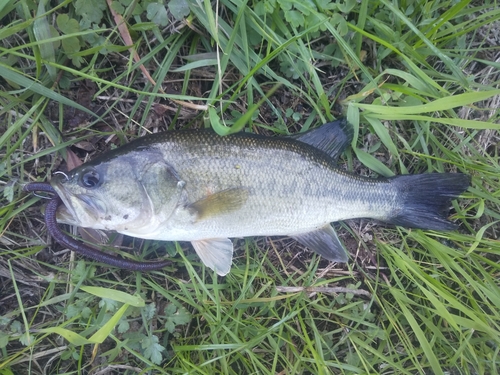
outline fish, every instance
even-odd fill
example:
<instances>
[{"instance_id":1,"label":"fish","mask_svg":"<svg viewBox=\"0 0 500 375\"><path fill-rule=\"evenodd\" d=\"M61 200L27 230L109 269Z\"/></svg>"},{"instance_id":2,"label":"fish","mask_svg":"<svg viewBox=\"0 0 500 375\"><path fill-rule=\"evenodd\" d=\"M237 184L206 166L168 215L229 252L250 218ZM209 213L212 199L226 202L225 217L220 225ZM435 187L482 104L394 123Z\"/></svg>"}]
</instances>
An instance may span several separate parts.
<instances>
[{"instance_id":1,"label":"fish","mask_svg":"<svg viewBox=\"0 0 500 375\"><path fill-rule=\"evenodd\" d=\"M447 219L451 201L467 190L471 181L470 176L462 173L433 173L397 176L389 178L369 178L350 173L339 167L339 157L352 141L353 129L346 119L339 119L302 134L270 137L247 132L236 133L221 137L211 130L179 130L147 135L101 155L66 173L54 174L50 183L64 203L57 217L59 222L94 229L115 231L129 236L153 240L190 242L203 264L222 276L230 273L234 248L232 238L263 236L289 236L331 262L348 262L348 254L331 224L349 219L368 218L399 226L440 231L454 230L458 226Z\"/></svg>"}]
</instances>

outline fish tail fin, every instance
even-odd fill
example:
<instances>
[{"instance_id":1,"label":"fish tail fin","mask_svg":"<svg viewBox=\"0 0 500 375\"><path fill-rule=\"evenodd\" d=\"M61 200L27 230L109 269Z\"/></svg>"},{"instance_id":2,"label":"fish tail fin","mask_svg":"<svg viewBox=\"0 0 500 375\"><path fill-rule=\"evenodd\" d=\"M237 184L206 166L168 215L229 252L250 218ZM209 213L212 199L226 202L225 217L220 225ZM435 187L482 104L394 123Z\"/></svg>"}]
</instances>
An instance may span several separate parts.
<instances>
[{"instance_id":1,"label":"fish tail fin","mask_svg":"<svg viewBox=\"0 0 500 375\"><path fill-rule=\"evenodd\" d=\"M429 174L407 175L392 178L392 183L396 185L402 199L402 207L394 216L390 217L387 221L392 224L402 226L431 230L444 231L457 229L457 225L451 222L447 219L452 200L465 191L470 185L471 179L469 175L458 173L433 173Z\"/></svg>"}]
</instances>

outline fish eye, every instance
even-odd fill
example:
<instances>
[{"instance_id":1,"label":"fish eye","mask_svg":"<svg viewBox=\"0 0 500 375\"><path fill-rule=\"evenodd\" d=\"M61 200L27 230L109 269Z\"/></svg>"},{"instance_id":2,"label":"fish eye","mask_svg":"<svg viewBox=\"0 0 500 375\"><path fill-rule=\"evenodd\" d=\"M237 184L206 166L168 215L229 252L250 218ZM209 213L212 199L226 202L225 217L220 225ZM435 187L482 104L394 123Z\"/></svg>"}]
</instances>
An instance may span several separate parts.
<instances>
[{"instance_id":1,"label":"fish eye","mask_svg":"<svg viewBox=\"0 0 500 375\"><path fill-rule=\"evenodd\" d=\"M100 177L98 172L93 168L89 168L89 169L84 170L80 177L79 182L80 186L90 189L94 188L98 186L100 182Z\"/></svg>"}]
</instances>

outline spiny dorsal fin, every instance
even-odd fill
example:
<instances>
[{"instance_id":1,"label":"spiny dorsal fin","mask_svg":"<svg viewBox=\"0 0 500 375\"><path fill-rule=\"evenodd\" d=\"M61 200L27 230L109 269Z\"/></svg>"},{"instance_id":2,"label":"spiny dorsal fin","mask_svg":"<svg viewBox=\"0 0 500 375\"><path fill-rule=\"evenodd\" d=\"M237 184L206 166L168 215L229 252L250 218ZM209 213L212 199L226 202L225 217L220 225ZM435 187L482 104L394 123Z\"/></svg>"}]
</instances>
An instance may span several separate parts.
<instances>
[{"instance_id":1,"label":"spiny dorsal fin","mask_svg":"<svg viewBox=\"0 0 500 375\"><path fill-rule=\"evenodd\" d=\"M344 263L348 261L348 255L344 247L338 238L337 234L330 224L327 225L319 229L309 232L297 235L290 236L311 250L319 254L323 257L331 261L340 262Z\"/></svg>"},{"instance_id":2,"label":"spiny dorsal fin","mask_svg":"<svg viewBox=\"0 0 500 375\"><path fill-rule=\"evenodd\" d=\"M347 146L352 142L354 131L352 125L348 123L346 119L338 119L338 120L325 124L319 127L300 134L292 135L291 138L308 144L330 155L334 159L338 159Z\"/></svg>"},{"instance_id":3,"label":"spiny dorsal fin","mask_svg":"<svg viewBox=\"0 0 500 375\"><path fill-rule=\"evenodd\" d=\"M197 254L205 265L216 272L219 276L225 276L231 269L233 250L233 243L227 238L223 238L221 239L210 239L194 241L191 242Z\"/></svg>"},{"instance_id":4,"label":"spiny dorsal fin","mask_svg":"<svg viewBox=\"0 0 500 375\"><path fill-rule=\"evenodd\" d=\"M193 203L188 207L195 215L197 221L206 219L223 214L235 211L242 207L242 206L246 201L248 197L248 191L243 188L233 188L212 194Z\"/></svg>"}]
</instances>

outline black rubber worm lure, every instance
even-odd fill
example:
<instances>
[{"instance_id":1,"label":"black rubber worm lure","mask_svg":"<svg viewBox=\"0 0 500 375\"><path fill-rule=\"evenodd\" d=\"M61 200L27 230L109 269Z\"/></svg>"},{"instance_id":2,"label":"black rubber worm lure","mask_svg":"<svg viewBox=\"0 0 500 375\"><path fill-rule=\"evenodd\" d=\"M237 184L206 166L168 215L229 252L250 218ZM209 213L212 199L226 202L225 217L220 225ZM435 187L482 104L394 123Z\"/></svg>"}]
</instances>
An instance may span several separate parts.
<instances>
[{"instance_id":1,"label":"black rubber worm lure","mask_svg":"<svg viewBox=\"0 0 500 375\"><path fill-rule=\"evenodd\" d=\"M160 269L172 264L169 260L149 262L143 262L126 259L98 250L79 242L65 234L58 226L56 218L56 214L57 208L63 203L56 192L49 183L37 182L32 182L24 186L23 190L27 192L46 192L54 195L49 201L46 207L45 214L45 220L48 232L58 243L80 254L102 263L124 269L135 271L151 271Z\"/></svg>"}]
</instances>

